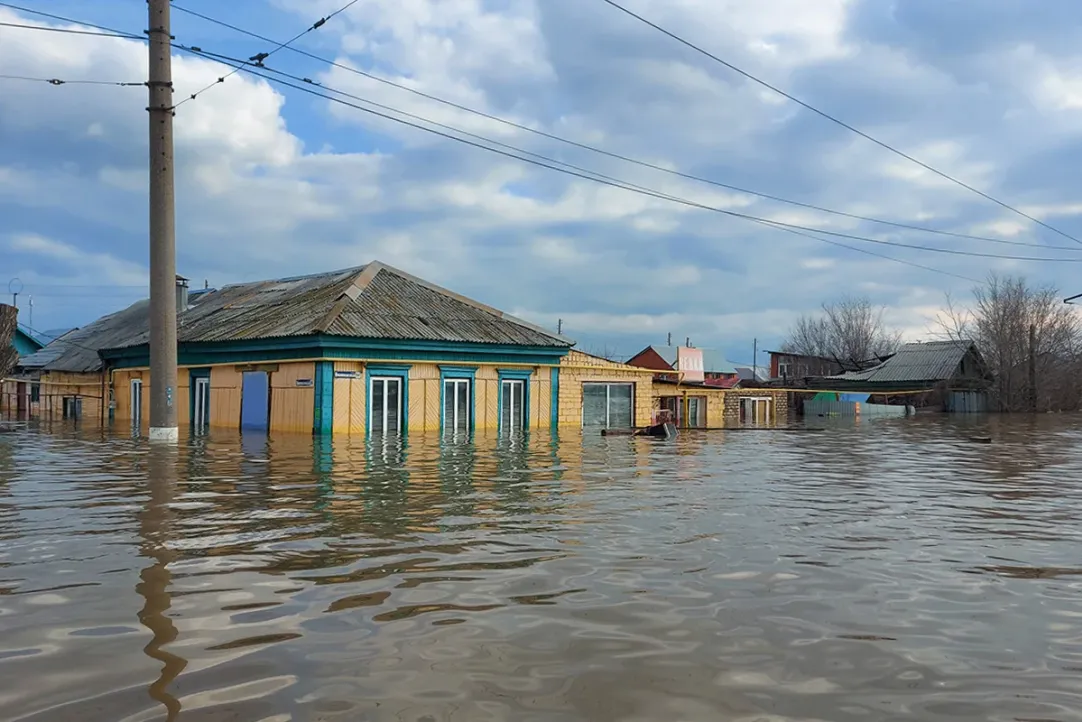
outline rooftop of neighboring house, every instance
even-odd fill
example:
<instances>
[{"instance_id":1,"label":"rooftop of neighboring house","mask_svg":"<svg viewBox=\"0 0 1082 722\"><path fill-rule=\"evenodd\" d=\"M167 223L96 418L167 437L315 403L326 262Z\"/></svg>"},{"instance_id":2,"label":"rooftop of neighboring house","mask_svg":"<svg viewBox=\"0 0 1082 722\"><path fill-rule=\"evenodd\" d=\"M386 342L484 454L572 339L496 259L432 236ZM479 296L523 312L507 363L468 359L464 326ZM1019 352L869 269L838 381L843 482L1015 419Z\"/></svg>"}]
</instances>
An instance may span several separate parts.
<instances>
[{"instance_id":1,"label":"rooftop of neighboring house","mask_svg":"<svg viewBox=\"0 0 1082 722\"><path fill-rule=\"evenodd\" d=\"M901 383L946 381L954 377L967 354L979 367L973 371L979 375L988 374L984 362L972 341L966 340L922 342L905 344L892 356L876 366L862 371L845 373L828 378L840 380L873 383Z\"/></svg>"},{"instance_id":2,"label":"rooftop of neighboring house","mask_svg":"<svg viewBox=\"0 0 1082 722\"><path fill-rule=\"evenodd\" d=\"M562 348L574 346L572 340L374 260L365 266L309 275L237 284L189 293L189 307L178 312L178 344L284 339L318 335L358 338ZM23 364L51 348L52 358L38 368L49 371L90 372L102 368L100 352L142 346L149 341L149 301L142 300L120 311L101 318L60 338L41 352L23 360Z\"/></svg>"},{"instance_id":3,"label":"rooftop of neighboring house","mask_svg":"<svg viewBox=\"0 0 1082 722\"><path fill-rule=\"evenodd\" d=\"M46 344L30 331L17 326L13 337L12 342L16 351L20 356L32 353L42 348Z\"/></svg>"},{"instance_id":4,"label":"rooftop of neighboring house","mask_svg":"<svg viewBox=\"0 0 1082 722\"><path fill-rule=\"evenodd\" d=\"M631 358L627 363L646 368L657 368L657 370L675 370L680 346L656 346L650 345ZM724 353L711 349L696 349L702 352L704 373L735 375L739 372L735 365L725 359ZM651 361L651 352L668 368L659 368L655 365L649 365Z\"/></svg>"}]
</instances>

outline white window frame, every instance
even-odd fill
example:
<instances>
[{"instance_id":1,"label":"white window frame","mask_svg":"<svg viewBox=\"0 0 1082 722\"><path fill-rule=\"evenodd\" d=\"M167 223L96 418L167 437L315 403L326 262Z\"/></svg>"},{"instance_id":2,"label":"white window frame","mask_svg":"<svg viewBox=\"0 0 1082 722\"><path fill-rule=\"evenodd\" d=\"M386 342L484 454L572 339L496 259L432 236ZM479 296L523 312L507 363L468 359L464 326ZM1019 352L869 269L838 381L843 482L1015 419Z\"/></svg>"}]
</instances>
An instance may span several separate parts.
<instances>
[{"instance_id":1,"label":"white window frame","mask_svg":"<svg viewBox=\"0 0 1082 722\"><path fill-rule=\"evenodd\" d=\"M194 417L193 421L196 429L200 430L204 429L208 426L209 418L210 394L210 377L195 377L194 391L195 395L193 406Z\"/></svg>"},{"instance_id":2,"label":"white window frame","mask_svg":"<svg viewBox=\"0 0 1082 722\"><path fill-rule=\"evenodd\" d=\"M388 422L389 400L388 387L390 382L397 384L398 413L397 420L397 427L394 433L400 435L403 431L403 421L404 399L403 395L404 379L400 376L372 376L369 381L368 396L367 400L369 409L368 415L370 424L373 428L368 430L370 434L375 426L374 421L377 411L373 404L374 396L374 389L377 382L383 384L383 390L382 407L379 411L381 422L379 433L386 435L388 431Z\"/></svg>"},{"instance_id":3,"label":"white window frame","mask_svg":"<svg viewBox=\"0 0 1082 722\"><path fill-rule=\"evenodd\" d=\"M774 416L773 403L773 399L769 397L759 396L744 396L740 398L740 402L744 411L744 423L761 423L773 421ZM760 404L765 408L764 415L765 418L757 418L757 410Z\"/></svg>"},{"instance_id":4,"label":"white window frame","mask_svg":"<svg viewBox=\"0 0 1082 722\"><path fill-rule=\"evenodd\" d=\"M143 383L141 378L134 378L130 380L130 394L129 398L131 411L130 415L132 424L136 426L141 424L143 390Z\"/></svg>"},{"instance_id":5,"label":"white window frame","mask_svg":"<svg viewBox=\"0 0 1082 722\"><path fill-rule=\"evenodd\" d=\"M585 412L585 388L588 386L604 386L606 389L606 415L604 428L611 428L611 388L614 386L625 386L631 388L631 405L630 403L631 416L630 423L633 428L635 424L635 395L636 391L635 384L630 382L601 382L582 382L583 389L582 393L583 403L581 422L582 427L586 425Z\"/></svg>"},{"instance_id":6,"label":"white window frame","mask_svg":"<svg viewBox=\"0 0 1082 722\"><path fill-rule=\"evenodd\" d=\"M452 435L460 433L459 427L459 394L463 393L466 397L464 427L461 433L469 433L471 421L470 395L472 379L459 377L448 377L443 379L443 392L441 414L443 433ZM449 393L453 393L452 406L453 417L449 425L447 417L447 401Z\"/></svg>"},{"instance_id":7,"label":"white window frame","mask_svg":"<svg viewBox=\"0 0 1082 722\"><path fill-rule=\"evenodd\" d=\"M502 405L504 387L509 386L512 390L509 396L510 406L501 406L501 416L499 420L501 433L516 432L524 430L526 425L526 379L513 379L503 378L500 387L500 399ZM514 388L519 388L521 406L519 423L514 426L515 396ZM507 413L513 428L504 428L504 422L503 413Z\"/></svg>"}]
</instances>

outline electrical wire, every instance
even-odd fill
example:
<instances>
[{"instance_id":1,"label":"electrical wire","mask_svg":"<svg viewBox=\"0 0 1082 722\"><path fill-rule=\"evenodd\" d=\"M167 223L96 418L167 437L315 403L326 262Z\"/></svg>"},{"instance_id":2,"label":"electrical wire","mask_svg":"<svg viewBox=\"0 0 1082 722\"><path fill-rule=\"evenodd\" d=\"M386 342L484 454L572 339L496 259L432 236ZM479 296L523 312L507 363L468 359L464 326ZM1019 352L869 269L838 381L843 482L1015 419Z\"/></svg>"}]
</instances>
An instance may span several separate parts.
<instances>
[{"instance_id":1,"label":"electrical wire","mask_svg":"<svg viewBox=\"0 0 1082 722\"><path fill-rule=\"evenodd\" d=\"M1030 261L1073 262L1080 259L1058 259L1006 256L916 246L846 234L769 220L701 204L642 187L638 187L615 179L610 180L590 171L580 172L554 166L542 161L534 160L477 143L397 118L318 92L306 87L294 84L257 72L249 66L251 62L220 55L206 53L200 49L173 42L173 47L201 56L211 56L233 67L235 72L244 71L266 80L348 106L379 117L412 127L510 158L606 185L681 204L690 207L698 208L769 225L778 229L805 235L799 231L812 231L855 240L914 249L974 256ZM809 235L812 239L901 263L952 276L959 277L954 274L888 256L877 254L833 241ZM66 22L86 25L110 32L121 33L112 28L84 23L63 17L19 7L5 2L0 2L0 5ZM312 85L317 85L309 79L289 75L278 71L273 71L300 82ZM549 162L560 164L562 162L546 158ZM322 85L325 90L334 91ZM974 280L961 276L966 280ZM284 43L281 47L288 47ZM264 65L262 69L267 69Z\"/></svg>"},{"instance_id":2,"label":"electrical wire","mask_svg":"<svg viewBox=\"0 0 1082 722\"><path fill-rule=\"evenodd\" d=\"M75 80L64 80L56 78L42 78L12 75L0 74L0 79L47 83L55 86L71 84L94 85L105 85L127 87L141 86L145 87L147 82L124 82L108 81L86 80L79 79Z\"/></svg>"},{"instance_id":3,"label":"electrical wire","mask_svg":"<svg viewBox=\"0 0 1082 722\"><path fill-rule=\"evenodd\" d=\"M65 28L58 28L45 26L0 22L0 27L6 27L51 32L79 35L121 38L127 39L146 40L138 36L116 32L87 31ZM5 6L12 7L4 3L0 3Z\"/></svg>"},{"instance_id":4,"label":"electrical wire","mask_svg":"<svg viewBox=\"0 0 1082 722\"><path fill-rule=\"evenodd\" d=\"M772 194L746 188L691 174L566 138L454 102L382 77L294 47L286 47L289 51L415 95L519 130L605 156L660 172L773 201L861 221L955 238L987 242L1005 245L1077 252L1082 250L1073 246L1058 246L1001 239L949 231L851 213L786 198ZM179 11L265 42L272 43L276 41L232 24L225 22L174 3L173 8Z\"/></svg>"},{"instance_id":5,"label":"electrical wire","mask_svg":"<svg viewBox=\"0 0 1082 722\"><path fill-rule=\"evenodd\" d=\"M20 6L4 1L0 1L0 7L6 7L21 12L51 19L54 20L92 28L107 33L121 37L140 40L145 42L146 38L137 34L129 33L105 26L99 25L84 21L75 20L70 18ZM56 32L70 32L82 34L82 31L77 31L62 29L55 29Z\"/></svg>"},{"instance_id":6,"label":"electrical wire","mask_svg":"<svg viewBox=\"0 0 1082 722\"><path fill-rule=\"evenodd\" d=\"M759 78L625 7L614 0L600 0L632 17L691 49L715 61L748 79L780 95L814 113L937 175L974 193L1075 243L1082 244L1081 240L1042 221L914 157L882 141L826 112Z\"/></svg>"},{"instance_id":7,"label":"electrical wire","mask_svg":"<svg viewBox=\"0 0 1082 722\"><path fill-rule=\"evenodd\" d=\"M287 41L280 43L270 51L259 53L249 58L248 62L256 67L263 67L263 62L268 58L284 48L288 47L305 35L318 29L335 16L347 10L360 0L350 0L347 4L319 20ZM174 111L185 103L196 98L201 94L218 84L223 83L230 77L239 72L239 67L235 67L232 71L216 80L173 106Z\"/></svg>"},{"instance_id":8,"label":"electrical wire","mask_svg":"<svg viewBox=\"0 0 1082 722\"><path fill-rule=\"evenodd\" d=\"M633 192L778 228L821 234L863 242L922 251L962 256L1035 262L1082 263L1082 258L1053 258L997 254L932 247L873 238L773 220L700 203L625 181L494 140L413 114L370 101L351 94L318 84L314 81L264 66L257 70L249 66L242 60L219 54L214 54L178 43L176 47L196 54L213 58L241 69L245 72L275 83L296 89L373 115L504 156L595 182ZM312 89L314 87L410 118L481 141L476 142L383 113ZM304 85L297 85L274 76L281 76ZM493 145L508 149L503 151Z\"/></svg>"},{"instance_id":9,"label":"electrical wire","mask_svg":"<svg viewBox=\"0 0 1082 722\"><path fill-rule=\"evenodd\" d=\"M254 56L247 61L233 59L226 63L233 66L233 70L227 75L222 77L178 104L174 108L193 98L239 71L241 67L256 63L258 67L270 70L261 62L274 53L284 48L294 52L418 95L513 127L574 146L631 163L677 176L768 199L797 206L863 221L887 225L903 229L940 235L1007 245L1040 248L1050 250L1076 251L1073 247L1053 246L998 239L935 229L854 214L805 203L728 184L666 168L630 157L608 151L532 128L422 92L380 77L290 46L290 44L307 33L321 26L329 19L351 7L357 0L351 2L317 22L298 35L283 43L277 43L275 48L260 59L260 55ZM84 25L100 29L118 37L145 40L144 38L103 26L99 26L56 15L28 9L5 2L0 2L0 6L8 7L65 22ZM205 20L267 42L276 42L257 34L178 5L173 5L175 9ZM174 47L213 57L222 62L228 57L205 52L198 48L186 46L174 43ZM948 253L947 249L933 249L926 247L915 247L921 250L930 250ZM309 79L290 76L300 81L315 85L317 84ZM1055 259L1013 258L1013 260L1057 260ZM998 257L992 254L976 254L988 257ZM339 92L324 86L319 86L334 92ZM904 247L910 247L906 244L892 244ZM379 106L370 100L365 102L371 104ZM854 237L843 233L842 237ZM798 229L804 227L793 225ZM1072 237L1066 236L1072 240L1077 240Z\"/></svg>"}]
</instances>

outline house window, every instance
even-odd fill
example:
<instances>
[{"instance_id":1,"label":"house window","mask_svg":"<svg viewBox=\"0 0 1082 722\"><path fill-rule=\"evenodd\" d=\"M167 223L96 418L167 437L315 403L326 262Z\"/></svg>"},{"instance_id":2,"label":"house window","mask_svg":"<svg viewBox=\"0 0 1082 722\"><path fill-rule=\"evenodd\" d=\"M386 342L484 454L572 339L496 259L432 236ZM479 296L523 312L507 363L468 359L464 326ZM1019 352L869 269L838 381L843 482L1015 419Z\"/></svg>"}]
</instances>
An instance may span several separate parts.
<instances>
[{"instance_id":1,"label":"house window","mask_svg":"<svg viewBox=\"0 0 1082 722\"><path fill-rule=\"evenodd\" d=\"M193 428L198 433L204 431L209 425L210 403L210 376L197 376L193 374L191 381L192 405L191 409Z\"/></svg>"},{"instance_id":2,"label":"house window","mask_svg":"<svg viewBox=\"0 0 1082 722\"><path fill-rule=\"evenodd\" d=\"M143 391L143 384L141 379L132 379L130 383L130 414L131 422L134 427L139 427L141 422Z\"/></svg>"},{"instance_id":3,"label":"house window","mask_svg":"<svg viewBox=\"0 0 1082 722\"><path fill-rule=\"evenodd\" d=\"M517 432L524 428L525 412L525 381L517 379L501 381L501 407L500 428L505 433Z\"/></svg>"},{"instance_id":4,"label":"house window","mask_svg":"<svg viewBox=\"0 0 1082 722\"><path fill-rule=\"evenodd\" d=\"M702 428L706 426L706 407L707 401L706 397L694 396L687 398L687 409L686 426L690 428Z\"/></svg>"},{"instance_id":5,"label":"house window","mask_svg":"<svg viewBox=\"0 0 1082 722\"><path fill-rule=\"evenodd\" d=\"M468 434L471 427L471 379L465 378L448 378L443 381L443 408L442 429L446 435L456 436L462 434Z\"/></svg>"},{"instance_id":6,"label":"house window","mask_svg":"<svg viewBox=\"0 0 1082 722\"><path fill-rule=\"evenodd\" d=\"M583 383L583 427L630 428L634 426L633 383Z\"/></svg>"},{"instance_id":7,"label":"house window","mask_svg":"<svg viewBox=\"0 0 1082 722\"><path fill-rule=\"evenodd\" d=\"M369 415L371 432L379 434L394 435L400 434L402 430L403 386L403 378L396 376L375 376L370 379L369 400Z\"/></svg>"},{"instance_id":8,"label":"house window","mask_svg":"<svg viewBox=\"0 0 1082 722\"><path fill-rule=\"evenodd\" d=\"M30 387L30 401L33 403L40 403L40 383L32 383Z\"/></svg>"},{"instance_id":9,"label":"house window","mask_svg":"<svg viewBox=\"0 0 1082 722\"><path fill-rule=\"evenodd\" d=\"M674 423L678 426L686 428L702 428L706 426L706 396L688 396L685 403L685 397L677 396L669 396L660 398L660 408L669 412Z\"/></svg>"},{"instance_id":10,"label":"house window","mask_svg":"<svg viewBox=\"0 0 1082 722\"><path fill-rule=\"evenodd\" d=\"M740 422L757 423L766 423L772 420L772 399L765 397L744 397L740 399Z\"/></svg>"},{"instance_id":11,"label":"house window","mask_svg":"<svg viewBox=\"0 0 1082 722\"><path fill-rule=\"evenodd\" d=\"M778 370L779 376L783 378L787 378L792 375L791 370L791 364L788 360L783 362L779 362L778 366Z\"/></svg>"}]
</instances>

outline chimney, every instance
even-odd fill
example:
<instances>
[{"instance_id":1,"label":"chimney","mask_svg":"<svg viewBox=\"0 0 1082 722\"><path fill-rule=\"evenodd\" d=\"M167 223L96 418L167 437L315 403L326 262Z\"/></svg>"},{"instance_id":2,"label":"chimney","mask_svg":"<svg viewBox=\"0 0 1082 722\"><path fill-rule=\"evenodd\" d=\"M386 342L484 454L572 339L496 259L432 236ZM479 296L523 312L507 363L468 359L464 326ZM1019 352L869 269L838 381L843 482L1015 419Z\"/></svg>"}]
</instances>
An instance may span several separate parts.
<instances>
[{"instance_id":1,"label":"chimney","mask_svg":"<svg viewBox=\"0 0 1082 722\"><path fill-rule=\"evenodd\" d=\"M176 304L177 312L180 313L188 309L188 279L178 275L176 277Z\"/></svg>"}]
</instances>

